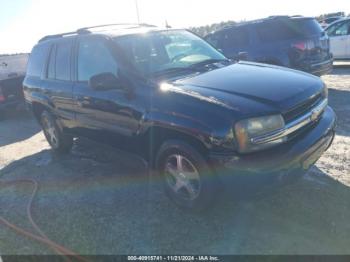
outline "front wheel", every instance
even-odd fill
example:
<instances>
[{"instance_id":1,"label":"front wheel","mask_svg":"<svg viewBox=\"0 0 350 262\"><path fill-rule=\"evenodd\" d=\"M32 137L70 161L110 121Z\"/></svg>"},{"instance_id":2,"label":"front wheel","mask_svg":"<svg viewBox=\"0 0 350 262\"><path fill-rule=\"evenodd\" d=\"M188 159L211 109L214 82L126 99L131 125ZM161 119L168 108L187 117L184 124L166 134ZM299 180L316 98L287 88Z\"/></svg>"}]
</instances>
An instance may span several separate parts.
<instances>
[{"instance_id":1,"label":"front wheel","mask_svg":"<svg viewBox=\"0 0 350 262\"><path fill-rule=\"evenodd\" d=\"M215 175L208 165L203 156L195 149L191 146L181 141L169 141L162 145L157 155L156 165L162 179L166 193L179 207L192 210L201 210L207 208L216 198L219 184Z\"/></svg>"},{"instance_id":2,"label":"front wheel","mask_svg":"<svg viewBox=\"0 0 350 262\"><path fill-rule=\"evenodd\" d=\"M58 153L67 153L71 150L73 143L73 137L67 135L62 131L59 128L55 120L55 118L51 113L47 111L43 111L40 118L40 123L41 123L44 134L48 142L53 150Z\"/></svg>"}]
</instances>

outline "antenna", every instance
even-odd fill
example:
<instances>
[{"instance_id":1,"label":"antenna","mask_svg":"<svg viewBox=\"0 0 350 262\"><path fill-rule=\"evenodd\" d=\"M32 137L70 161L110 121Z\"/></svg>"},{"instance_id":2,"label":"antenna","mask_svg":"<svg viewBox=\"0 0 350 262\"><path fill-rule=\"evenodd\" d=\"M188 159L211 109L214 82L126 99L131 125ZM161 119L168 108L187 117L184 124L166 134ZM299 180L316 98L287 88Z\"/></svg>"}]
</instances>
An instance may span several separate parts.
<instances>
[{"instance_id":1,"label":"antenna","mask_svg":"<svg viewBox=\"0 0 350 262\"><path fill-rule=\"evenodd\" d=\"M140 18L139 11L138 0L135 0L135 4L137 16L137 21L139 25L140 23Z\"/></svg>"},{"instance_id":2,"label":"antenna","mask_svg":"<svg viewBox=\"0 0 350 262\"><path fill-rule=\"evenodd\" d=\"M165 20L165 26L167 29L171 29L172 27L169 25L167 20Z\"/></svg>"}]
</instances>

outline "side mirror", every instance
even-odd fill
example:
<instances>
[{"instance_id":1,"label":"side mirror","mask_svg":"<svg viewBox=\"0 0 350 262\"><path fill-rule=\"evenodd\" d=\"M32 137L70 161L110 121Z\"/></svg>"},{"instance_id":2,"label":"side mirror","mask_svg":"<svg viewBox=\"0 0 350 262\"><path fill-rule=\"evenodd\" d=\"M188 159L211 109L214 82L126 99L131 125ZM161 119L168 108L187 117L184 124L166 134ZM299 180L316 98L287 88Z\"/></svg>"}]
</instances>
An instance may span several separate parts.
<instances>
[{"instance_id":1,"label":"side mirror","mask_svg":"<svg viewBox=\"0 0 350 262\"><path fill-rule=\"evenodd\" d=\"M120 81L114 74L110 73L103 73L92 76L89 80L89 85L92 89L97 90L101 90L101 91L105 90L116 89L121 88L121 83Z\"/></svg>"},{"instance_id":2,"label":"side mirror","mask_svg":"<svg viewBox=\"0 0 350 262\"><path fill-rule=\"evenodd\" d=\"M247 60L248 58L248 52L239 52L238 55L238 60Z\"/></svg>"}]
</instances>

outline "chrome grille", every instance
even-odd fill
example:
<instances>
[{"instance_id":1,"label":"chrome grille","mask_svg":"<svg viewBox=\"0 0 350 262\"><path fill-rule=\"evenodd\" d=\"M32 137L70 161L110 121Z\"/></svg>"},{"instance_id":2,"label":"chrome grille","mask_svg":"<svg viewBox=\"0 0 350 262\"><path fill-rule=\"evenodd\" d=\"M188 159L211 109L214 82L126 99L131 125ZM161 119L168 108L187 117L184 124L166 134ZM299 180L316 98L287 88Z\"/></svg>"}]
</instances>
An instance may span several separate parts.
<instances>
[{"instance_id":1,"label":"chrome grille","mask_svg":"<svg viewBox=\"0 0 350 262\"><path fill-rule=\"evenodd\" d=\"M256 137L252 138L251 141L254 144L261 144L268 143L280 139L287 138L287 140L297 132L298 132L315 122L321 117L328 104L328 98L324 99L316 105L303 115L300 116L294 120L286 124L284 128Z\"/></svg>"},{"instance_id":2,"label":"chrome grille","mask_svg":"<svg viewBox=\"0 0 350 262\"><path fill-rule=\"evenodd\" d=\"M283 116L286 124L292 121L305 114L318 104L323 98L321 93L319 94L318 94L312 98L298 105L292 109L283 114Z\"/></svg>"}]
</instances>

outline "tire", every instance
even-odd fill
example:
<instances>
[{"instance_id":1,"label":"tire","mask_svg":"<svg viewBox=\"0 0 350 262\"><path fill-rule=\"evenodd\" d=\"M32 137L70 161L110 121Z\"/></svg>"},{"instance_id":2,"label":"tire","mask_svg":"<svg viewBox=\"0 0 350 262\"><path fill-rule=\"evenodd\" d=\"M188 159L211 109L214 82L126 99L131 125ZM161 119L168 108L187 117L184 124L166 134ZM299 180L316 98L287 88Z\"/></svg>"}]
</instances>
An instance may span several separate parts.
<instances>
[{"instance_id":1,"label":"tire","mask_svg":"<svg viewBox=\"0 0 350 262\"><path fill-rule=\"evenodd\" d=\"M58 125L57 125L55 117L49 112L45 110L41 114L40 118L40 122L45 136L52 149L56 152L62 154L70 152L71 149L73 145L73 137L69 136L59 129Z\"/></svg>"},{"instance_id":2,"label":"tire","mask_svg":"<svg viewBox=\"0 0 350 262\"><path fill-rule=\"evenodd\" d=\"M219 184L218 180L214 173L209 167L204 157L193 147L181 141L172 140L164 143L160 148L157 154L156 161L156 168L163 182L165 192L171 200L181 208L194 211L200 211L206 209L213 203L217 196Z\"/></svg>"}]
</instances>

